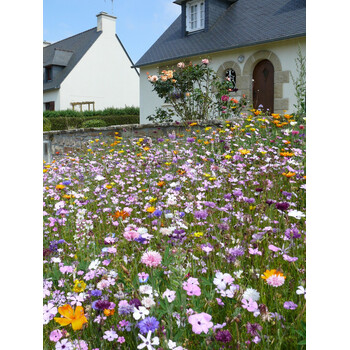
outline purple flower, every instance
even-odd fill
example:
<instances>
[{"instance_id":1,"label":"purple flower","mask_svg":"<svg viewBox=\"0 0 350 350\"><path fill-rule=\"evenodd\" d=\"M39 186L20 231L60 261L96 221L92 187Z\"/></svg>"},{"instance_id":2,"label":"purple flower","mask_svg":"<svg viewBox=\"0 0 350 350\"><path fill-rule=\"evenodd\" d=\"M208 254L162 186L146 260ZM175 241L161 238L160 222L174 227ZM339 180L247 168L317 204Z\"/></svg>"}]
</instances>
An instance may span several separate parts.
<instances>
[{"instance_id":1,"label":"purple flower","mask_svg":"<svg viewBox=\"0 0 350 350\"><path fill-rule=\"evenodd\" d=\"M259 336L258 331L260 331L262 330L262 326L260 324L256 323L252 324L249 322L248 321L246 326L247 328L247 333L251 334L253 336Z\"/></svg>"},{"instance_id":2,"label":"purple flower","mask_svg":"<svg viewBox=\"0 0 350 350\"><path fill-rule=\"evenodd\" d=\"M91 297L92 296L98 297L102 295L102 291L100 290L93 290L89 293L91 293Z\"/></svg>"},{"instance_id":3,"label":"purple flower","mask_svg":"<svg viewBox=\"0 0 350 350\"><path fill-rule=\"evenodd\" d=\"M198 219L206 219L208 216L208 212L205 210L201 210L203 211L196 211L194 214L194 216Z\"/></svg>"},{"instance_id":4,"label":"purple flower","mask_svg":"<svg viewBox=\"0 0 350 350\"><path fill-rule=\"evenodd\" d=\"M219 330L215 335L215 339L218 341L225 343L227 343L231 342L232 338L232 337L231 333L227 330Z\"/></svg>"},{"instance_id":5,"label":"purple flower","mask_svg":"<svg viewBox=\"0 0 350 350\"><path fill-rule=\"evenodd\" d=\"M188 143L193 143L195 140L196 139L192 137L188 137L187 140Z\"/></svg>"},{"instance_id":6,"label":"purple flower","mask_svg":"<svg viewBox=\"0 0 350 350\"><path fill-rule=\"evenodd\" d=\"M153 216L160 217L162 215L162 211L158 209L153 212Z\"/></svg>"},{"instance_id":7,"label":"purple flower","mask_svg":"<svg viewBox=\"0 0 350 350\"><path fill-rule=\"evenodd\" d=\"M285 309L294 310L296 309L298 305L291 301L287 301L284 303L284 307Z\"/></svg>"},{"instance_id":8,"label":"purple flower","mask_svg":"<svg viewBox=\"0 0 350 350\"><path fill-rule=\"evenodd\" d=\"M158 320L154 317L147 317L145 318L137 324L137 326L142 334L146 334L150 331L152 332L159 328L159 324Z\"/></svg>"},{"instance_id":9,"label":"purple flower","mask_svg":"<svg viewBox=\"0 0 350 350\"><path fill-rule=\"evenodd\" d=\"M282 202L280 203L276 203L275 205L277 209L284 211L288 209L290 205L288 205L290 204L286 202Z\"/></svg>"}]
</instances>

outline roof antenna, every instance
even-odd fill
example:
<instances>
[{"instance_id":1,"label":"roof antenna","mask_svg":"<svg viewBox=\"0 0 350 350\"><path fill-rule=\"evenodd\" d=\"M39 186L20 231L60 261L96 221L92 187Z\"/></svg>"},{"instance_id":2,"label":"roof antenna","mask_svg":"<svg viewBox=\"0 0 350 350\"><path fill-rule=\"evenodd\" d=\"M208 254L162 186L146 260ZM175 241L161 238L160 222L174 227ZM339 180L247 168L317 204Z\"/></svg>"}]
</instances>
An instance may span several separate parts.
<instances>
[{"instance_id":1,"label":"roof antenna","mask_svg":"<svg viewBox=\"0 0 350 350\"><path fill-rule=\"evenodd\" d=\"M110 0L111 2L111 13L113 16L114 12L114 0ZM104 0L105 2L107 1L105 0Z\"/></svg>"}]
</instances>

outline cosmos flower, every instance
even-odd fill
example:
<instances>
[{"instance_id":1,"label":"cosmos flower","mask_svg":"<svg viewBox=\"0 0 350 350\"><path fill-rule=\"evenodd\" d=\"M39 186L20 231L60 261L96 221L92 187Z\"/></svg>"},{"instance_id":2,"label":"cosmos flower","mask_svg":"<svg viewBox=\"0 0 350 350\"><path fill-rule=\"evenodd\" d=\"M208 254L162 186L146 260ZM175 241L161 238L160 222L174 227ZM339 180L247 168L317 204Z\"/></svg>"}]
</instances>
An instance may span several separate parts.
<instances>
[{"instance_id":1,"label":"cosmos flower","mask_svg":"<svg viewBox=\"0 0 350 350\"><path fill-rule=\"evenodd\" d=\"M71 324L74 331L78 330L82 328L84 324L88 322L84 314L84 310L82 306L77 306L74 312L72 308L69 304L65 304L65 305L58 308L58 312L64 317L60 318L57 318L59 317L54 318L56 322L63 326L65 326Z\"/></svg>"}]
</instances>

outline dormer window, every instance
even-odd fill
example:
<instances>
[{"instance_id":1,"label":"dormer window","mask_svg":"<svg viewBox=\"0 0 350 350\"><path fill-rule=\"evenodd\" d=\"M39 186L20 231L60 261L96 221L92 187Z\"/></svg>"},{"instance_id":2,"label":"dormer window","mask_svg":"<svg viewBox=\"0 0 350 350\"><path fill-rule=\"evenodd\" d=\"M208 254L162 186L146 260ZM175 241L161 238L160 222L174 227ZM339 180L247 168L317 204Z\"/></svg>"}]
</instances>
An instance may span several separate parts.
<instances>
[{"instance_id":1,"label":"dormer window","mask_svg":"<svg viewBox=\"0 0 350 350\"><path fill-rule=\"evenodd\" d=\"M52 79L52 66L47 66L46 68L45 66L46 76L46 81L51 81Z\"/></svg>"},{"instance_id":2,"label":"dormer window","mask_svg":"<svg viewBox=\"0 0 350 350\"><path fill-rule=\"evenodd\" d=\"M187 32L192 32L204 29L205 25L205 1L203 0L195 0L187 3L186 8L186 28Z\"/></svg>"}]
</instances>

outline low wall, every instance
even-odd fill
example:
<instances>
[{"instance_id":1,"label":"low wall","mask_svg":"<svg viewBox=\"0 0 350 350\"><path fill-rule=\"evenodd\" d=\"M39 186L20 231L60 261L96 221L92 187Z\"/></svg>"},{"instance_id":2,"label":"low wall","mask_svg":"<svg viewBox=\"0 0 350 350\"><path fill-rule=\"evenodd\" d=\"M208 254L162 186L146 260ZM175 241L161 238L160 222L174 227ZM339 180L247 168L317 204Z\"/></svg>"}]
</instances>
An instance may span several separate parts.
<instances>
[{"instance_id":1,"label":"low wall","mask_svg":"<svg viewBox=\"0 0 350 350\"><path fill-rule=\"evenodd\" d=\"M176 122L174 123L150 124L137 124L121 125L98 128L90 128L69 130L51 131L43 132L43 140L45 145L44 150L44 160L47 162L51 162L52 158L57 155L76 151L81 149L88 144L88 141L101 137L105 138L107 137L114 138L116 132L120 133L117 135L124 138L143 138L148 137L152 138L167 137L168 134L173 132L180 133L187 129L190 122L182 123ZM218 127L222 126L225 121L221 120L212 120L208 121L194 121L197 123L196 128L201 129L210 126ZM239 118L235 119L229 119L232 121L239 120Z\"/></svg>"}]
</instances>

